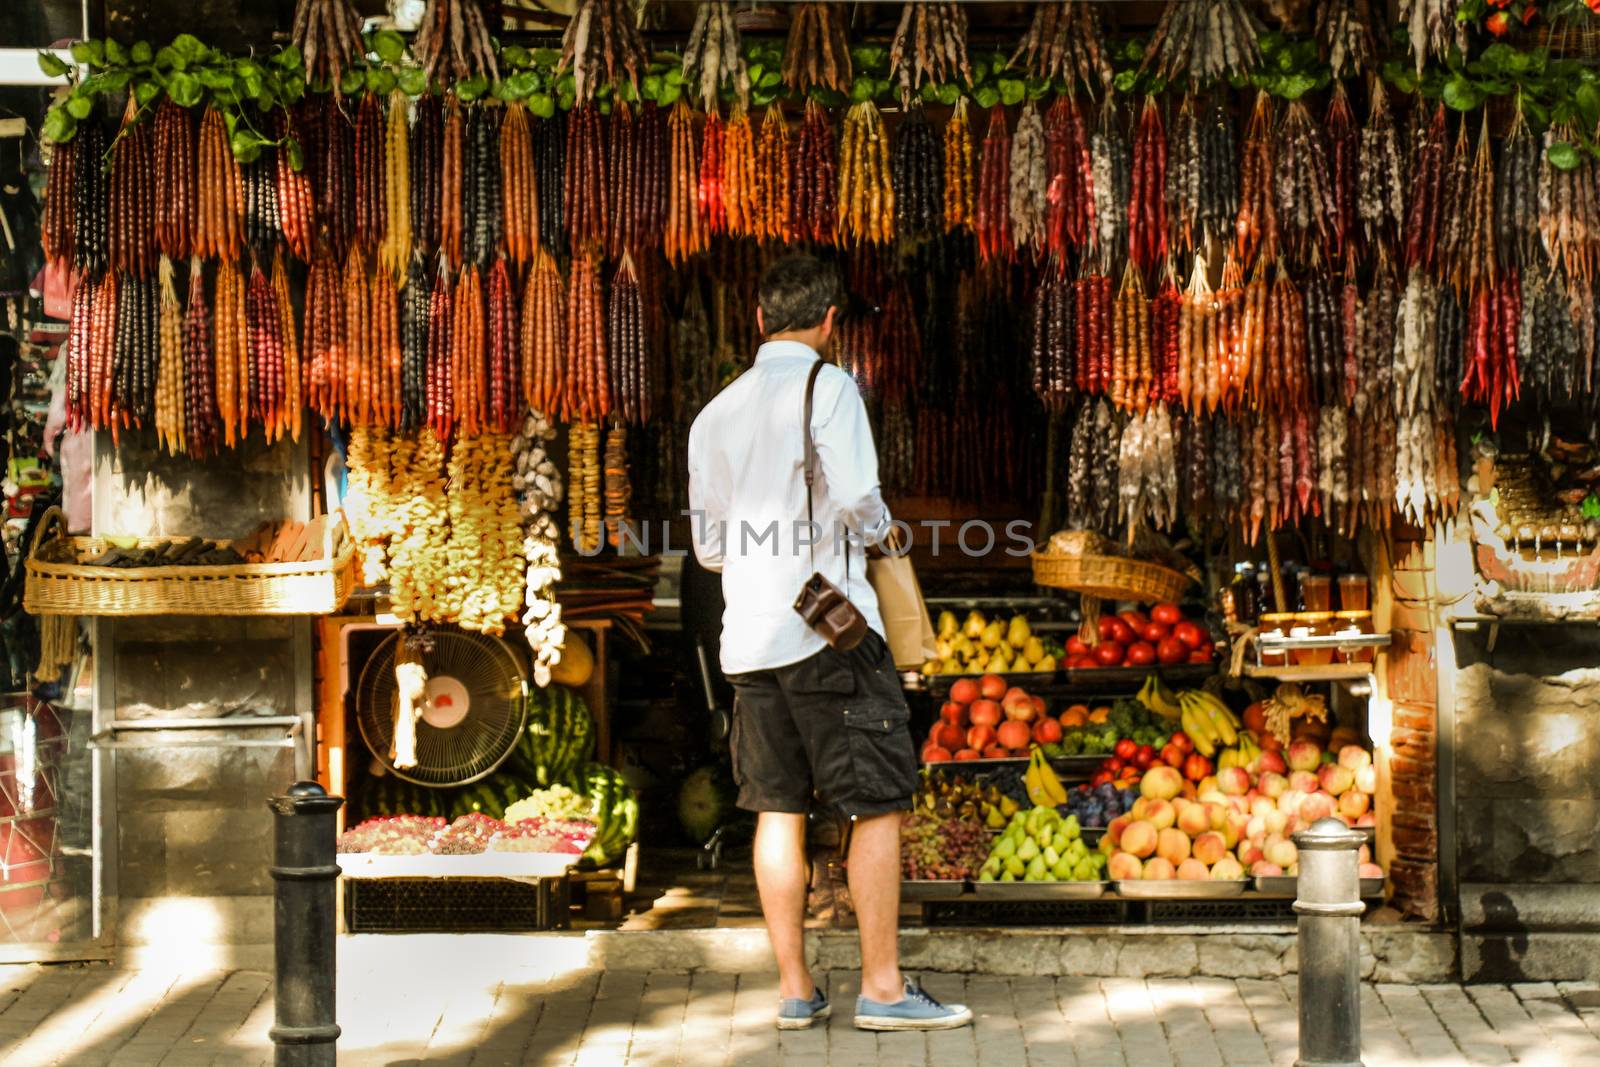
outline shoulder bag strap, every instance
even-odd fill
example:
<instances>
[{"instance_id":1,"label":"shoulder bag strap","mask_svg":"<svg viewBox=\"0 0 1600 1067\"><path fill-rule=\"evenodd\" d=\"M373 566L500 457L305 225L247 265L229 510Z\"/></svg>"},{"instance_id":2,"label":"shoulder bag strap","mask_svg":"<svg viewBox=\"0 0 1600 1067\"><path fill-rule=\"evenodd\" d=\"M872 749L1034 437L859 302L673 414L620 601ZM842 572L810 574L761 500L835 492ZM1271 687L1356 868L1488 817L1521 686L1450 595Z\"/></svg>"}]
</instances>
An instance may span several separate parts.
<instances>
[{"instance_id":1,"label":"shoulder bag strap","mask_svg":"<svg viewBox=\"0 0 1600 1067\"><path fill-rule=\"evenodd\" d=\"M809 371L804 393L802 425L803 447L803 468L808 520L808 530L814 537L809 547L813 566L815 570L814 530L809 529L814 526L813 502L812 498L815 475L815 446L810 425L813 412L814 390L817 378L823 366L823 360L818 358Z\"/></svg>"}]
</instances>

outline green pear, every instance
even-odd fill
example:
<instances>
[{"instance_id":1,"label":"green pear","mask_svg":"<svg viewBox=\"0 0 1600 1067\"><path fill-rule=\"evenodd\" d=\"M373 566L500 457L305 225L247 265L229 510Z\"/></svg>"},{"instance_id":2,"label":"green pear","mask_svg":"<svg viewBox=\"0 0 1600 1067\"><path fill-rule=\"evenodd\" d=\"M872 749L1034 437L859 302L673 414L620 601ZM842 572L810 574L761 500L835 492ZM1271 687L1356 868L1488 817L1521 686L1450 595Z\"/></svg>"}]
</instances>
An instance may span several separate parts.
<instances>
[{"instance_id":1,"label":"green pear","mask_svg":"<svg viewBox=\"0 0 1600 1067\"><path fill-rule=\"evenodd\" d=\"M1026 864L1014 855L1005 860L1005 871L1013 878L1018 877L1024 874L1026 870Z\"/></svg>"},{"instance_id":2,"label":"green pear","mask_svg":"<svg viewBox=\"0 0 1600 1067\"><path fill-rule=\"evenodd\" d=\"M1072 855L1074 862L1084 859L1090 854L1088 849L1081 838L1071 841L1067 850L1063 850L1064 854Z\"/></svg>"},{"instance_id":3,"label":"green pear","mask_svg":"<svg viewBox=\"0 0 1600 1067\"><path fill-rule=\"evenodd\" d=\"M1071 843L1071 838L1060 829L1057 829L1051 842L1053 849L1058 853L1063 853L1067 851Z\"/></svg>"},{"instance_id":4,"label":"green pear","mask_svg":"<svg viewBox=\"0 0 1600 1067\"><path fill-rule=\"evenodd\" d=\"M1064 857L1052 866L1052 872L1059 881L1068 881L1075 880L1075 867Z\"/></svg>"},{"instance_id":5,"label":"green pear","mask_svg":"<svg viewBox=\"0 0 1600 1067\"><path fill-rule=\"evenodd\" d=\"M1097 870L1102 871L1106 868L1107 862L1107 856L1103 853L1093 853L1090 858Z\"/></svg>"},{"instance_id":6,"label":"green pear","mask_svg":"<svg viewBox=\"0 0 1600 1067\"><path fill-rule=\"evenodd\" d=\"M1000 882L1015 882L1017 877L1008 869L996 880Z\"/></svg>"},{"instance_id":7,"label":"green pear","mask_svg":"<svg viewBox=\"0 0 1600 1067\"><path fill-rule=\"evenodd\" d=\"M991 806L988 810L988 814L985 817L985 827L992 829L1002 829L1005 825L1005 820L999 808Z\"/></svg>"},{"instance_id":8,"label":"green pear","mask_svg":"<svg viewBox=\"0 0 1600 1067\"><path fill-rule=\"evenodd\" d=\"M986 867L980 873L978 880L981 882L992 882L996 881L996 874Z\"/></svg>"},{"instance_id":9,"label":"green pear","mask_svg":"<svg viewBox=\"0 0 1600 1067\"><path fill-rule=\"evenodd\" d=\"M1039 880L1042 882L1050 883L1059 881L1051 869L1047 869Z\"/></svg>"},{"instance_id":10,"label":"green pear","mask_svg":"<svg viewBox=\"0 0 1600 1067\"><path fill-rule=\"evenodd\" d=\"M1003 860L1013 856L1017 851L1017 845L1013 838L1007 836L1003 836L995 847L992 854L993 855Z\"/></svg>"},{"instance_id":11,"label":"green pear","mask_svg":"<svg viewBox=\"0 0 1600 1067\"><path fill-rule=\"evenodd\" d=\"M1092 860L1086 859L1079 861L1072 869L1071 879L1075 881L1092 881L1097 880L1098 870Z\"/></svg>"},{"instance_id":12,"label":"green pear","mask_svg":"<svg viewBox=\"0 0 1600 1067\"><path fill-rule=\"evenodd\" d=\"M1042 857L1047 867L1054 868L1060 860L1060 854L1052 847L1046 846L1042 853Z\"/></svg>"},{"instance_id":13,"label":"green pear","mask_svg":"<svg viewBox=\"0 0 1600 1067\"><path fill-rule=\"evenodd\" d=\"M995 855L991 855L984 863L981 868L981 872L993 874L998 873L1002 868L1003 860Z\"/></svg>"},{"instance_id":14,"label":"green pear","mask_svg":"<svg viewBox=\"0 0 1600 1067\"><path fill-rule=\"evenodd\" d=\"M1042 857L1036 855L1026 868L1025 880L1035 882L1043 880L1046 871L1046 867Z\"/></svg>"},{"instance_id":15,"label":"green pear","mask_svg":"<svg viewBox=\"0 0 1600 1067\"><path fill-rule=\"evenodd\" d=\"M1041 851L1038 846L1036 841L1030 837L1024 841L1020 847L1016 850L1016 857L1024 862L1028 862L1039 856Z\"/></svg>"},{"instance_id":16,"label":"green pear","mask_svg":"<svg viewBox=\"0 0 1600 1067\"><path fill-rule=\"evenodd\" d=\"M1063 832L1070 838L1076 838L1081 836L1081 828L1076 815L1068 815L1064 821L1062 827Z\"/></svg>"}]
</instances>

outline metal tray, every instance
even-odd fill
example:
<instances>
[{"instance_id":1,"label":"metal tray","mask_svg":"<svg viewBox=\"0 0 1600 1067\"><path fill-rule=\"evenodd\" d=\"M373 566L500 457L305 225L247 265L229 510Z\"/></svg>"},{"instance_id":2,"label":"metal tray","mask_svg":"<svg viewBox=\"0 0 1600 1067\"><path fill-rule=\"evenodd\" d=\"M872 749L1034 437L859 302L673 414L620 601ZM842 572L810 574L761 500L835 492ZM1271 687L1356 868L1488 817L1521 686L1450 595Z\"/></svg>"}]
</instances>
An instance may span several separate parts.
<instances>
[{"instance_id":1,"label":"metal tray","mask_svg":"<svg viewBox=\"0 0 1600 1067\"><path fill-rule=\"evenodd\" d=\"M1042 901L1096 899L1104 895L1109 884L1105 881L1011 882L980 882L973 883L977 899L1023 901Z\"/></svg>"},{"instance_id":2,"label":"metal tray","mask_svg":"<svg viewBox=\"0 0 1600 1067\"><path fill-rule=\"evenodd\" d=\"M967 891L968 884L966 880L901 880L901 899L913 901L962 897Z\"/></svg>"},{"instance_id":3,"label":"metal tray","mask_svg":"<svg viewBox=\"0 0 1600 1067\"><path fill-rule=\"evenodd\" d=\"M1292 876L1257 876L1254 880L1255 889L1265 895L1294 898L1297 894L1297 878ZM1360 881L1359 893L1362 899L1380 898L1383 894L1384 879L1362 877Z\"/></svg>"},{"instance_id":4,"label":"metal tray","mask_svg":"<svg viewBox=\"0 0 1600 1067\"><path fill-rule=\"evenodd\" d=\"M1118 880L1111 884L1118 895L1128 899L1183 900L1200 900L1228 898L1240 895L1250 882L1248 878L1226 881L1167 879L1154 881L1132 880Z\"/></svg>"}]
</instances>

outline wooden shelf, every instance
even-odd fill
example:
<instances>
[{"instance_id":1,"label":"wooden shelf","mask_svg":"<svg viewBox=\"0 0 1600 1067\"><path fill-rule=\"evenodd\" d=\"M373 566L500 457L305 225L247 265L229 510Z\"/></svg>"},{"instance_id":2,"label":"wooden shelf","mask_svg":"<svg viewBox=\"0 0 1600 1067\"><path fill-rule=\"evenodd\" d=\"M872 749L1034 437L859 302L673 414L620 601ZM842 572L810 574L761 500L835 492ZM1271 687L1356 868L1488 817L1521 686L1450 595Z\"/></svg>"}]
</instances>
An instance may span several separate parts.
<instances>
[{"instance_id":1,"label":"wooden shelf","mask_svg":"<svg viewBox=\"0 0 1600 1067\"><path fill-rule=\"evenodd\" d=\"M1300 682L1343 681L1364 681L1372 678L1374 665L1369 663L1346 664L1332 663L1325 665L1300 665L1270 666L1244 665L1244 674L1248 677Z\"/></svg>"}]
</instances>

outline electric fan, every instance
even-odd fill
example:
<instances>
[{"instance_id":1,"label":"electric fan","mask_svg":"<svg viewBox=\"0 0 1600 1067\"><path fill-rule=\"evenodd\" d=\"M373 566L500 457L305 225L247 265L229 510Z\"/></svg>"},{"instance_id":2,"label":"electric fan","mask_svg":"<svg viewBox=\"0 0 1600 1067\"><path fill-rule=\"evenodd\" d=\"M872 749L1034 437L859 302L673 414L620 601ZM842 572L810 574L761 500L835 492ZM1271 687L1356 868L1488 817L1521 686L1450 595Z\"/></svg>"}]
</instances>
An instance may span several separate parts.
<instances>
[{"instance_id":1,"label":"electric fan","mask_svg":"<svg viewBox=\"0 0 1600 1067\"><path fill-rule=\"evenodd\" d=\"M362 669L355 696L359 730L372 755L391 773L416 784L433 787L465 785L491 773L514 749L524 722L526 681L519 662L504 641L487 635L438 630L428 633L414 655L402 654L402 633L398 631L381 642ZM405 767L395 765L396 722L401 695L396 673L397 661L418 660L426 673L426 682L415 728L415 763Z\"/></svg>"}]
</instances>

